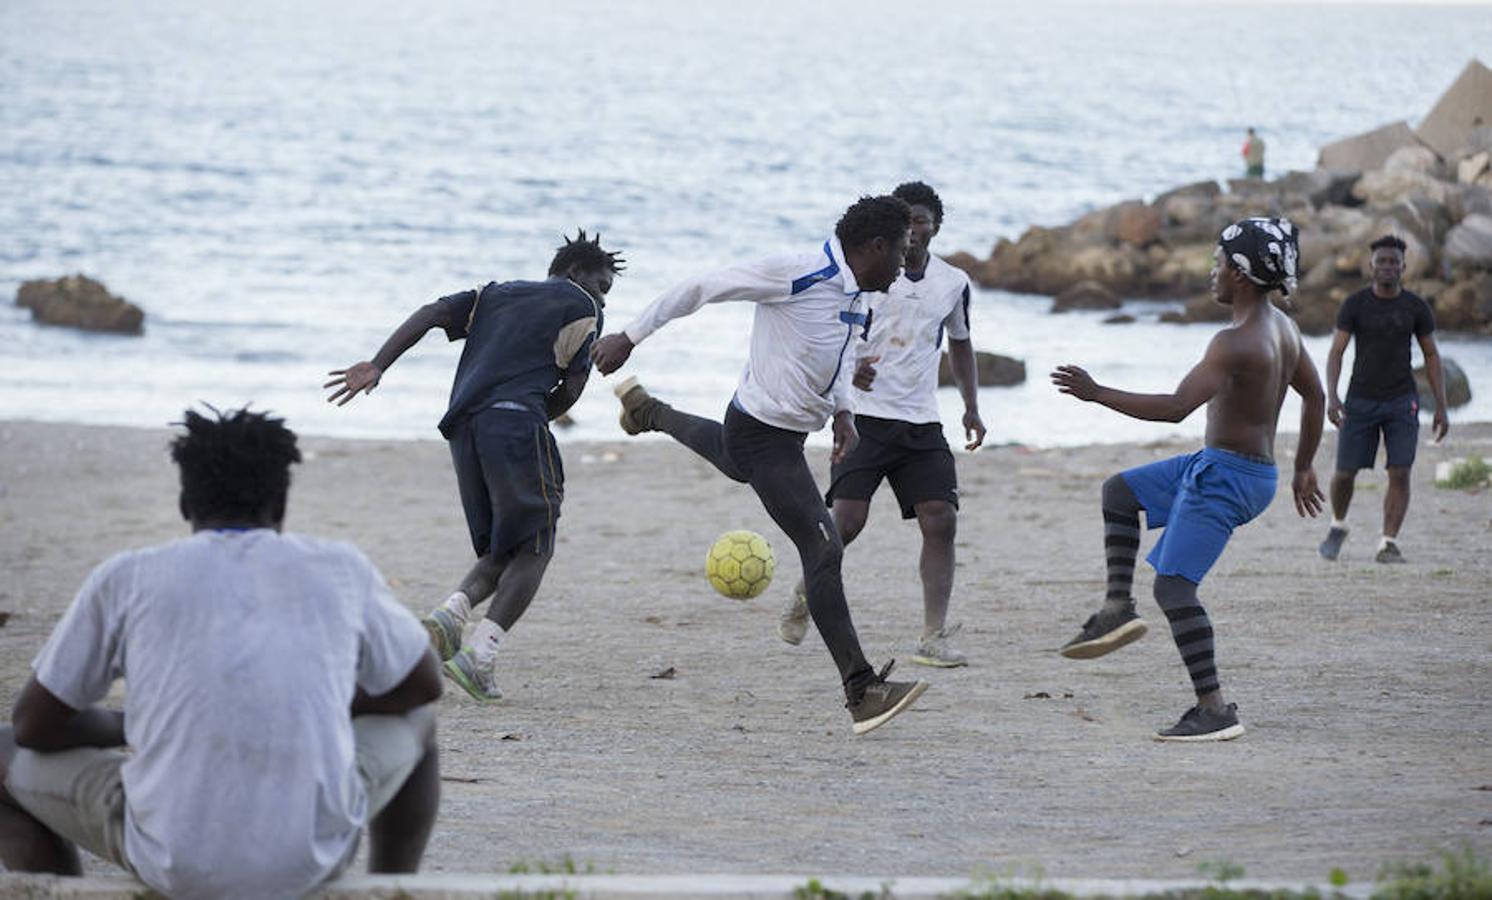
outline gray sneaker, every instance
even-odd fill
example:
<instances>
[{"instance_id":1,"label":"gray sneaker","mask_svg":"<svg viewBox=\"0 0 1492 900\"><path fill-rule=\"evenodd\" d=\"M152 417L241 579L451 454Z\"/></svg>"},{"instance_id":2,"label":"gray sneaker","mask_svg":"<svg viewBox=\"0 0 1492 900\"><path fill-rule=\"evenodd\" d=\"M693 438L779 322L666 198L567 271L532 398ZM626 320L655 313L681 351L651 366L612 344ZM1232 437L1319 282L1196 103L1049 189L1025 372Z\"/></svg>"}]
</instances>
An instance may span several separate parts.
<instances>
[{"instance_id":1,"label":"gray sneaker","mask_svg":"<svg viewBox=\"0 0 1492 900\"><path fill-rule=\"evenodd\" d=\"M893 659L875 677L873 681L864 687L845 704L853 718L853 732L857 735L866 733L880 726L910 706L929 686L923 681L905 682L894 682L885 680L894 665Z\"/></svg>"},{"instance_id":2,"label":"gray sneaker","mask_svg":"<svg viewBox=\"0 0 1492 900\"><path fill-rule=\"evenodd\" d=\"M1147 632L1148 626L1135 614L1132 601L1129 606L1118 612L1099 611L1086 621L1079 634L1061 648L1060 653L1066 658L1086 659L1099 657L1137 640Z\"/></svg>"},{"instance_id":3,"label":"gray sneaker","mask_svg":"<svg viewBox=\"0 0 1492 900\"><path fill-rule=\"evenodd\" d=\"M495 674L491 667L480 667L471 651L467 649L460 652L443 664L443 674L462 688L474 699L483 703L489 703L501 699L502 695L495 685Z\"/></svg>"},{"instance_id":4,"label":"gray sneaker","mask_svg":"<svg viewBox=\"0 0 1492 900\"><path fill-rule=\"evenodd\" d=\"M432 647L442 662L451 659L461 649L463 624L455 614L443 607L438 607L420 621L429 635Z\"/></svg>"},{"instance_id":5,"label":"gray sneaker","mask_svg":"<svg viewBox=\"0 0 1492 900\"><path fill-rule=\"evenodd\" d=\"M952 668L966 666L968 662L966 655L950 646L950 639L961 630L961 622L946 626L931 636L921 638L912 657L913 662L921 665L942 668Z\"/></svg>"},{"instance_id":6,"label":"gray sneaker","mask_svg":"<svg viewBox=\"0 0 1492 900\"><path fill-rule=\"evenodd\" d=\"M1236 711L1236 704L1228 704L1223 712L1215 712L1201 706L1195 706L1184 713L1176 725L1155 734L1156 741L1190 742L1227 741L1241 736L1245 730L1239 721Z\"/></svg>"},{"instance_id":7,"label":"gray sneaker","mask_svg":"<svg viewBox=\"0 0 1492 900\"><path fill-rule=\"evenodd\" d=\"M805 637L810 620L806 594L801 590L795 587L780 616L778 631L782 640L792 645L799 645Z\"/></svg>"},{"instance_id":8,"label":"gray sneaker","mask_svg":"<svg viewBox=\"0 0 1492 900\"><path fill-rule=\"evenodd\" d=\"M1389 541L1378 551L1375 557L1376 562L1387 564L1402 564L1406 562L1404 557L1394 541Z\"/></svg>"},{"instance_id":9,"label":"gray sneaker","mask_svg":"<svg viewBox=\"0 0 1492 900\"><path fill-rule=\"evenodd\" d=\"M1326 538L1319 546L1319 552L1322 558L1333 561L1337 559L1341 548L1348 534L1348 528L1330 527Z\"/></svg>"},{"instance_id":10,"label":"gray sneaker","mask_svg":"<svg viewBox=\"0 0 1492 900\"><path fill-rule=\"evenodd\" d=\"M621 401L623 408L618 422L627 435L636 435L644 432L657 430L653 417L658 409L667 405L652 397L639 382L635 375L624 380L613 388L614 393Z\"/></svg>"}]
</instances>

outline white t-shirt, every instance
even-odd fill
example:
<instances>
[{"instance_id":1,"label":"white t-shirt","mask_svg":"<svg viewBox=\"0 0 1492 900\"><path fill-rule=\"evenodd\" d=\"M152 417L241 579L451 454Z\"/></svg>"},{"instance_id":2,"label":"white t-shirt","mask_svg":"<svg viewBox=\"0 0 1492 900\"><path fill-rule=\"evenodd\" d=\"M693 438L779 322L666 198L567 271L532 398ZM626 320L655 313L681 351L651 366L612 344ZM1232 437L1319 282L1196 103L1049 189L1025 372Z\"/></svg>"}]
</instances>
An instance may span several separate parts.
<instances>
[{"instance_id":1,"label":"white t-shirt","mask_svg":"<svg viewBox=\"0 0 1492 900\"><path fill-rule=\"evenodd\" d=\"M909 279L905 271L885 293L866 293L872 311L868 342L856 352L862 356L879 356L876 378L870 391L854 390L855 413L917 424L940 422L936 393L942 338L968 340L970 283L965 272L932 255L920 280Z\"/></svg>"},{"instance_id":2,"label":"white t-shirt","mask_svg":"<svg viewBox=\"0 0 1492 900\"><path fill-rule=\"evenodd\" d=\"M837 238L831 238L816 251L778 255L729 267L683 282L661 295L622 330L635 345L671 320L694 313L708 303L743 301L756 303L748 359L735 395L735 402L751 416L770 425L799 433L820 430L835 412L852 409L850 384L857 345L863 342L865 302Z\"/></svg>"},{"instance_id":3,"label":"white t-shirt","mask_svg":"<svg viewBox=\"0 0 1492 900\"><path fill-rule=\"evenodd\" d=\"M126 678L125 729L132 755L122 768L126 799L124 852L142 880L172 897L286 897L303 895L325 878L350 851L367 819L367 799L355 765L350 709L356 687L378 696L402 683L427 649L427 637L415 617L395 600L375 567L352 545L260 529L247 531L202 531L169 544L120 554L96 568L32 665L40 683L65 703L80 710L104 698L115 678Z\"/></svg>"}]
</instances>

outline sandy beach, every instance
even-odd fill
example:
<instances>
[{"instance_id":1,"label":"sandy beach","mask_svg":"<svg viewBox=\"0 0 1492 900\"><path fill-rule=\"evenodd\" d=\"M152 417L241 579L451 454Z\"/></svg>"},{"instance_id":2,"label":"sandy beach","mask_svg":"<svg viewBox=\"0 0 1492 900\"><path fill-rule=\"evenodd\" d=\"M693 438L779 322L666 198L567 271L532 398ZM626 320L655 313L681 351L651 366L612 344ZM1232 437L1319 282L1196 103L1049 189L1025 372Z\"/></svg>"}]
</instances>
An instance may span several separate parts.
<instances>
[{"instance_id":1,"label":"sandy beach","mask_svg":"<svg viewBox=\"0 0 1492 900\"><path fill-rule=\"evenodd\" d=\"M1431 859L1440 847L1492 851L1492 494L1435 489L1435 462L1474 453L1492 459L1492 425L1455 423L1443 446L1422 445L1398 568L1373 563L1384 479L1381 469L1360 478L1349 541L1336 564L1315 554L1327 523L1296 517L1285 477L1272 508L1238 534L1200 593L1217 627L1220 675L1249 732L1231 744L1179 746L1150 741L1191 703L1190 688L1142 565L1135 588L1150 635L1100 661L1066 661L1055 652L1101 600L1103 568L1097 489L1113 470L1195 448L1179 442L1044 450L999 446L959 456L963 501L954 609L972 665L952 672L920 669L907 660L921 620L916 527L899 520L887 488L876 500L867 532L847 551L846 586L862 640L876 665L893 656L933 687L910 712L868 736L853 738L834 668L815 635L795 649L776 638L776 620L796 559L752 495L671 442L564 445L568 487L557 557L537 601L506 642L498 670L505 701L483 708L453 688L439 704L445 795L426 870L496 872L572 859L582 871L677 874L716 872L960 876L983 872L1072 877L1187 877L1207 862L1230 861L1252 877L1320 879L1339 866L1355 880L1371 879L1385 860ZM0 707L10 709L35 653L91 568L115 552L184 536L165 431L0 422L0 629ZM444 443L310 439L292 491L287 529L349 540L366 551L416 614L446 595L472 560ZM778 581L758 600L737 603L712 593L702 574L705 550L718 532L747 527L767 535L779 557ZM1335 436L1330 428L1316 467L1324 482L1331 469ZM1287 473L1295 438L1284 435L1276 449ZM810 451L816 473L828 472L824 451Z\"/></svg>"}]
</instances>

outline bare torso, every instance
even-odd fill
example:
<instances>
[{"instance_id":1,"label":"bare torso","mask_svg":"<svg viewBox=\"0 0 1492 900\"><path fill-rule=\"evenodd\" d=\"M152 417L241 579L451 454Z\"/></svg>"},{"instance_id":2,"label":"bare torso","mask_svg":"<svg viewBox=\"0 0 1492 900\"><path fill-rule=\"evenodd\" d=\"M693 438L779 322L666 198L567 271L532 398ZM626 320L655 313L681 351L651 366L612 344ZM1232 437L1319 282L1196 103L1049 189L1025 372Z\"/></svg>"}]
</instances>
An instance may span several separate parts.
<instances>
[{"instance_id":1,"label":"bare torso","mask_svg":"<svg viewBox=\"0 0 1492 900\"><path fill-rule=\"evenodd\" d=\"M1218 334L1222 380L1221 386L1208 403L1205 442L1207 446L1265 459L1272 459L1277 424L1284 397L1300 359L1302 348L1299 332L1292 320L1266 301L1248 312L1244 318Z\"/></svg>"}]
</instances>

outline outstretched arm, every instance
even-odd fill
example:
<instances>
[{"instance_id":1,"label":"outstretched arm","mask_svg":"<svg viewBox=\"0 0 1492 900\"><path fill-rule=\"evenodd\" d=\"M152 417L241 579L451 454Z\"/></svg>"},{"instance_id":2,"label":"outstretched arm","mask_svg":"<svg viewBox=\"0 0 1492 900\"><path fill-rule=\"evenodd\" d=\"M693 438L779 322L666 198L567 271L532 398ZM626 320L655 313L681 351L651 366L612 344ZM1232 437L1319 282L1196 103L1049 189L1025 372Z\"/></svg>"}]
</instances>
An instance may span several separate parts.
<instances>
[{"instance_id":1,"label":"outstretched arm","mask_svg":"<svg viewBox=\"0 0 1492 900\"><path fill-rule=\"evenodd\" d=\"M52 752L81 747L115 747L125 745L123 712L95 707L75 709L62 701L33 676L28 680L16 702L12 716L15 740L18 746L42 752Z\"/></svg>"},{"instance_id":2,"label":"outstretched arm","mask_svg":"<svg viewBox=\"0 0 1492 900\"><path fill-rule=\"evenodd\" d=\"M1443 365L1433 333L1426 333L1416 336L1423 355L1425 369L1434 399L1435 407L1433 422L1434 439L1437 443L1445 438L1449 427L1443 369Z\"/></svg>"},{"instance_id":3,"label":"outstretched arm","mask_svg":"<svg viewBox=\"0 0 1492 900\"><path fill-rule=\"evenodd\" d=\"M420 307L386 339L372 361L360 361L344 369L333 370L327 374L335 377L323 384L325 389L336 389L327 397L328 402L343 406L361 392L371 392L380 382L382 374L405 352L416 344L431 329L446 326L446 306L435 301Z\"/></svg>"},{"instance_id":4,"label":"outstretched arm","mask_svg":"<svg viewBox=\"0 0 1492 900\"><path fill-rule=\"evenodd\" d=\"M1316 517L1323 508L1324 496L1318 485L1313 463L1323 431L1324 395L1318 373L1306 349L1302 344L1296 368L1289 385L1301 396L1302 405L1298 444L1295 457L1292 489L1297 510L1300 515Z\"/></svg>"},{"instance_id":5,"label":"outstretched arm","mask_svg":"<svg viewBox=\"0 0 1492 900\"><path fill-rule=\"evenodd\" d=\"M1097 384L1087 372L1078 366L1068 365L1059 366L1049 376L1059 391L1085 401L1095 402L1126 415L1147 421L1180 422L1198 407L1210 400L1219 390L1225 376L1225 334L1221 333L1214 337L1202 359L1182 380L1174 392L1167 394L1141 394L1123 391Z\"/></svg>"}]
</instances>

